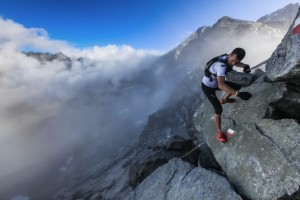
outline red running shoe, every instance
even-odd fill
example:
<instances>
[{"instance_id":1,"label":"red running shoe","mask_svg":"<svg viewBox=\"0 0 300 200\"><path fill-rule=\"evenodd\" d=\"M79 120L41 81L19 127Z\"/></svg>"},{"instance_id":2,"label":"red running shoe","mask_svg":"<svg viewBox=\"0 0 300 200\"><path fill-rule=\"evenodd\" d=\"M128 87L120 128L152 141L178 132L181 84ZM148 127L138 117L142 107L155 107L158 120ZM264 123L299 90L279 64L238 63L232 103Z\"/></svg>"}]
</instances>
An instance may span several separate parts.
<instances>
[{"instance_id":1,"label":"red running shoe","mask_svg":"<svg viewBox=\"0 0 300 200\"><path fill-rule=\"evenodd\" d=\"M232 98L230 98L226 100L225 99L221 99L220 102L221 104L230 103L235 103L236 101L236 99Z\"/></svg>"},{"instance_id":2,"label":"red running shoe","mask_svg":"<svg viewBox=\"0 0 300 200\"><path fill-rule=\"evenodd\" d=\"M227 142L226 134L222 131L218 132L217 131L217 136L216 137L219 141L223 143Z\"/></svg>"}]
</instances>

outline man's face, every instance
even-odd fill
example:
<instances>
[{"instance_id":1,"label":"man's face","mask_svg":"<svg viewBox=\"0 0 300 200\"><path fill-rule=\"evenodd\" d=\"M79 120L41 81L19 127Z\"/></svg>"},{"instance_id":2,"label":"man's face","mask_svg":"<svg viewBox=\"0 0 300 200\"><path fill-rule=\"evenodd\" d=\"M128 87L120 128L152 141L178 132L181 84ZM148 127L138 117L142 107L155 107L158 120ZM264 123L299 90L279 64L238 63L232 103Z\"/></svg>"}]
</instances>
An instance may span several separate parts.
<instances>
[{"instance_id":1,"label":"man's face","mask_svg":"<svg viewBox=\"0 0 300 200\"><path fill-rule=\"evenodd\" d=\"M230 54L228 57L228 64L232 66L240 62L241 61L237 59L237 55L235 54Z\"/></svg>"}]
</instances>

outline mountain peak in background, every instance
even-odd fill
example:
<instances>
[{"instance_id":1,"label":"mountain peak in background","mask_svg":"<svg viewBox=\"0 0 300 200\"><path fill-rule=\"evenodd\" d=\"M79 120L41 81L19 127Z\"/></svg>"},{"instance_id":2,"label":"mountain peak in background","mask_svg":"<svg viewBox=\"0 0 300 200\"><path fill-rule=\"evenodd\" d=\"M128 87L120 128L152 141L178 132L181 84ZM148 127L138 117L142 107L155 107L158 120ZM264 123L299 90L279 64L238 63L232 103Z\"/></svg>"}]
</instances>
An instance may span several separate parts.
<instances>
[{"instance_id":1,"label":"mountain peak in background","mask_svg":"<svg viewBox=\"0 0 300 200\"><path fill-rule=\"evenodd\" d=\"M293 21L296 15L297 11L299 7L299 3L292 4L292 3L278 10L262 17L257 20L257 22L261 22L272 27L283 29L288 29L290 23L286 23Z\"/></svg>"},{"instance_id":2,"label":"mountain peak in background","mask_svg":"<svg viewBox=\"0 0 300 200\"><path fill-rule=\"evenodd\" d=\"M71 60L71 59L61 52L59 52L55 54L48 53L44 53L29 51L31 52L25 52L23 53L29 57L32 57L37 59L38 60L42 63L44 63L48 61L50 62L54 60L62 61L66 62L70 62Z\"/></svg>"},{"instance_id":3,"label":"mountain peak in background","mask_svg":"<svg viewBox=\"0 0 300 200\"><path fill-rule=\"evenodd\" d=\"M225 16L221 18L213 25L213 27L218 26L226 26L230 25L231 26L237 24L245 23L249 22L245 20L235 19L228 16Z\"/></svg>"}]
</instances>

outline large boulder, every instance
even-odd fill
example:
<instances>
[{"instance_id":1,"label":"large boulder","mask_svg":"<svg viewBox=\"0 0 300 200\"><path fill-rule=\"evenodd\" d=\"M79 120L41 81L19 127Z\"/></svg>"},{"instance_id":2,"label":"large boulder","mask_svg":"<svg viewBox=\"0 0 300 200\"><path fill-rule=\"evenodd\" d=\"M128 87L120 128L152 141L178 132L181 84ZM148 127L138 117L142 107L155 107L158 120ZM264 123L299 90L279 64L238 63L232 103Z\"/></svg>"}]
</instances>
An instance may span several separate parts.
<instances>
[{"instance_id":1,"label":"large boulder","mask_svg":"<svg viewBox=\"0 0 300 200\"><path fill-rule=\"evenodd\" d=\"M282 41L278 46L276 50L272 55L272 60L271 58L266 68L267 77L273 81L298 81L300 77L300 9L299 9L295 19L291 25L287 33ZM278 57L282 54L286 55L284 56Z\"/></svg>"},{"instance_id":2,"label":"large boulder","mask_svg":"<svg viewBox=\"0 0 300 200\"><path fill-rule=\"evenodd\" d=\"M124 199L127 200L141 200L139 199L148 200L177 200L187 199L191 200L193 199L220 200L240 200L242 199L233 189L225 178L205 169L193 166L188 163L183 161L178 158L173 158L168 163L157 169L148 177L133 191Z\"/></svg>"},{"instance_id":3,"label":"large boulder","mask_svg":"<svg viewBox=\"0 0 300 200\"><path fill-rule=\"evenodd\" d=\"M223 144L219 142L215 139L216 131L213 119L213 109L207 100L199 106L194 117L195 123L198 130L206 135L206 141L212 150L216 159L226 173L231 184L236 188L238 193L246 196L251 199L275 199L284 196L285 194L290 195L298 190L300 183L300 132L299 117L294 113L299 113L300 109L299 92L285 83L268 83L262 82L263 76L258 81L244 90L253 92L253 96L249 101L244 102L239 99L235 105L223 105L222 124L225 131L230 128L235 131L232 137L230 137L227 143ZM288 104L294 106L289 108Z\"/></svg>"}]
</instances>

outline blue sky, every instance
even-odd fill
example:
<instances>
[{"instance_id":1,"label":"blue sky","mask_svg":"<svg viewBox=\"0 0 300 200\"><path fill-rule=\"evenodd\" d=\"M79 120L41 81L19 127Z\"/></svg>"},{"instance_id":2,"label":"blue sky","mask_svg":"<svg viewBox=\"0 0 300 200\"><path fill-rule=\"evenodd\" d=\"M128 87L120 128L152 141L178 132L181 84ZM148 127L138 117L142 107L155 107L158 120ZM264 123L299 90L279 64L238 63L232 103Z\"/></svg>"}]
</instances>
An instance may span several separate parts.
<instances>
[{"instance_id":1,"label":"blue sky","mask_svg":"<svg viewBox=\"0 0 300 200\"><path fill-rule=\"evenodd\" d=\"M51 39L64 40L69 42L76 47L82 48L96 45L103 46L110 44L121 45L129 45L135 48L167 51L185 39L191 32L196 30L200 27L206 25L210 26L223 16L229 16L235 18L254 21L263 16L283 7L289 3L295 3L299 1L291 0L253 0L249 1L233 0L225 0L227 1L215 0L204 1L198 0L94 0L0 0L0 16L6 19L11 19L16 22L22 24L27 28L35 27L45 29Z\"/></svg>"}]
</instances>

